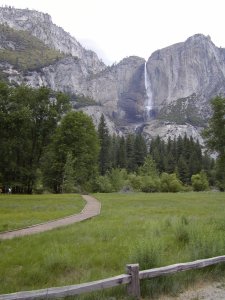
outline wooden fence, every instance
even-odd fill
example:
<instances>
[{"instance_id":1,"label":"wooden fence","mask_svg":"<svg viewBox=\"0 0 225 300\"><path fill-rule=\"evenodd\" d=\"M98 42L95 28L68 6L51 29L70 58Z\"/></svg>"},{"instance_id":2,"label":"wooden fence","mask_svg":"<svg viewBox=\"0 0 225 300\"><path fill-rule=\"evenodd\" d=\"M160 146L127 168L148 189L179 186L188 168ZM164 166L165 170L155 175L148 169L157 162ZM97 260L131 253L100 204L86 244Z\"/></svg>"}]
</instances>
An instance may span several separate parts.
<instances>
[{"instance_id":1,"label":"wooden fence","mask_svg":"<svg viewBox=\"0 0 225 300\"><path fill-rule=\"evenodd\" d=\"M43 299L58 298L68 296L77 295L98 290L101 290L122 285L127 284L127 292L129 296L132 296L137 299L140 299L140 280L150 278L167 275L187 270L203 268L208 266L217 264L225 261L225 255L207 259L197 260L192 262L182 263L151 269L149 270L139 271L139 264L130 264L126 266L127 273L117 276L106 279L101 280L92 282L80 284L61 287L50 288L38 290L21 292L14 293L10 294L0 295L0 300L15 300L22 299L20 300Z\"/></svg>"}]
</instances>

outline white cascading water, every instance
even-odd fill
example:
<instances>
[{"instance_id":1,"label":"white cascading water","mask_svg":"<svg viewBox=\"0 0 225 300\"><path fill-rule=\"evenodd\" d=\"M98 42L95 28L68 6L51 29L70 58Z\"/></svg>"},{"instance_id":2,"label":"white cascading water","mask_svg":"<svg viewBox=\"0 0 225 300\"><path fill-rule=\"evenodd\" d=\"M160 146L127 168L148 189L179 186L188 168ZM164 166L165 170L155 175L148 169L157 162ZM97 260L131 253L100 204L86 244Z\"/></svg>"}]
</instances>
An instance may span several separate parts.
<instances>
[{"instance_id":1,"label":"white cascading water","mask_svg":"<svg viewBox=\"0 0 225 300\"><path fill-rule=\"evenodd\" d=\"M145 108L145 119L148 120L149 120L151 116L151 112L153 111L153 97L152 93L151 84L148 74L147 69L147 63L145 62L144 74L145 82L145 86L147 98L146 97Z\"/></svg>"}]
</instances>

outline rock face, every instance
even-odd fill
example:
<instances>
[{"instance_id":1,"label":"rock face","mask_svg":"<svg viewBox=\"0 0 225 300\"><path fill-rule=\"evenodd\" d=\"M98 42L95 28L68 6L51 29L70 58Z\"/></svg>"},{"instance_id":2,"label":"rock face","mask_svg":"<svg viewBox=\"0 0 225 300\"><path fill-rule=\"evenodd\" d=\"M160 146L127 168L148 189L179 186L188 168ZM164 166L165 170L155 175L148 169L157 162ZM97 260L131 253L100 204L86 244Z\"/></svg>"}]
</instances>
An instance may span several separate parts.
<instances>
[{"instance_id":1,"label":"rock face","mask_svg":"<svg viewBox=\"0 0 225 300\"><path fill-rule=\"evenodd\" d=\"M217 48L212 42L209 36L205 36L200 34L196 34L185 41L154 52L148 60L147 64L147 68L151 83L154 106L157 113L157 118L166 122L158 124L159 130L156 130L156 124L153 122L143 127L143 130L146 134L151 136L153 131L166 138L168 137L168 131L171 136L175 136L178 131L180 135L185 131L189 136L190 132L195 138L202 140L200 133L201 127L205 125L207 120L210 115L210 100L218 94L225 95L225 49Z\"/></svg>"},{"instance_id":2,"label":"rock face","mask_svg":"<svg viewBox=\"0 0 225 300\"><path fill-rule=\"evenodd\" d=\"M129 57L124 59L118 64L107 68L100 73L89 78L87 84L87 91L89 96L95 99L102 105L106 107L108 115L109 115L121 124L142 120L141 116L143 107L143 101L145 93L143 82L143 73L144 59L137 57Z\"/></svg>"},{"instance_id":3,"label":"rock face","mask_svg":"<svg viewBox=\"0 0 225 300\"><path fill-rule=\"evenodd\" d=\"M17 30L24 30L28 32L42 41L47 45L52 48L59 50L67 54L80 58L86 67L88 71L92 73L96 73L100 71L105 68L104 63L98 59L97 55L92 51L84 49L79 42L68 33L61 28L52 23L51 17L47 14L42 13L37 11L25 9L18 9L7 7L3 7L5 8L0 8L0 23L5 24Z\"/></svg>"},{"instance_id":4,"label":"rock face","mask_svg":"<svg viewBox=\"0 0 225 300\"><path fill-rule=\"evenodd\" d=\"M146 64L151 82L154 102L159 111L161 107L167 105L172 102L182 98L188 97L195 93L197 95L208 100L216 94L225 92L225 62L224 57L225 49L219 49L213 44L210 38L200 34L197 34L187 39L185 42L176 44L153 53Z\"/></svg>"},{"instance_id":5,"label":"rock face","mask_svg":"<svg viewBox=\"0 0 225 300\"><path fill-rule=\"evenodd\" d=\"M73 94L86 96L94 100L99 105L83 108L82 109L92 116L96 126L101 113L105 114L111 132L117 132L121 129L126 132L135 130L142 131L146 137L151 138L158 134L166 139L168 135L173 136L186 133L191 134L196 138L200 138L201 127L205 125L210 114L210 99L219 94L225 95L225 49L217 48L209 37L199 34L192 36L185 41L154 52L148 60L145 69L145 60L139 57L127 57L117 64L110 67L105 66L98 58L94 52L85 49L72 37L61 28L53 24L49 15L34 11L9 8L0 8L0 23L6 23L11 27L18 30L26 30L52 48L62 51L69 55L51 64L33 71L22 71L4 61L0 61L0 68L10 81L20 84L25 83L34 87L47 86L55 90L67 92ZM149 112L147 104L146 81L146 73L147 69L148 81L148 94L152 96L153 109ZM17 47L9 41L0 42L2 48L7 47Z\"/></svg>"},{"instance_id":6,"label":"rock face","mask_svg":"<svg viewBox=\"0 0 225 300\"><path fill-rule=\"evenodd\" d=\"M201 144L203 144L203 140L201 136L202 127L197 127L187 123L182 125L178 124L174 122L167 122L158 120L154 120L144 125L143 124L142 132L145 137L149 140L150 140L157 137L158 136L162 139L167 141L170 137L174 138L178 138L180 136L179 135L183 136L186 134L188 138L189 137L193 137L194 139L198 139Z\"/></svg>"}]
</instances>

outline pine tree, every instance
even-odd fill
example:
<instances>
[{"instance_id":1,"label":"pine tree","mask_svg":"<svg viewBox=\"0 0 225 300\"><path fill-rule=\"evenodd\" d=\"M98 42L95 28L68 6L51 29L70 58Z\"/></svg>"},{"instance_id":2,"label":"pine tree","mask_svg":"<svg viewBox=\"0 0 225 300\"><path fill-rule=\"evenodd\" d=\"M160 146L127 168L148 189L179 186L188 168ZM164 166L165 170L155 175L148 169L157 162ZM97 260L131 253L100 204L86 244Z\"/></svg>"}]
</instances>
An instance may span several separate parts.
<instances>
[{"instance_id":1,"label":"pine tree","mask_svg":"<svg viewBox=\"0 0 225 300\"><path fill-rule=\"evenodd\" d=\"M127 164L127 168L128 172L132 172L135 171L135 165L134 148L135 136L131 134L130 133L127 137L126 142L126 150Z\"/></svg>"},{"instance_id":2,"label":"pine tree","mask_svg":"<svg viewBox=\"0 0 225 300\"><path fill-rule=\"evenodd\" d=\"M155 162L150 154L148 154L145 158L144 163L139 169L139 174L142 175L147 175L153 177L158 177L158 173Z\"/></svg>"},{"instance_id":3,"label":"pine tree","mask_svg":"<svg viewBox=\"0 0 225 300\"><path fill-rule=\"evenodd\" d=\"M118 149L118 136L117 136L114 134L111 139L111 145L110 149L111 147L110 155L111 167L114 169L118 167L117 161Z\"/></svg>"},{"instance_id":4,"label":"pine tree","mask_svg":"<svg viewBox=\"0 0 225 300\"><path fill-rule=\"evenodd\" d=\"M178 161L177 168L179 176L179 178L182 182L186 184L190 183L190 178L189 169L187 164L185 158L181 155Z\"/></svg>"},{"instance_id":5,"label":"pine tree","mask_svg":"<svg viewBox=\"0 0 225 300\"><path fill-rule=\"evenodd\" d=\"M175 158L173 154L172 155L172 150L171 148L170 152L167 153L167 165L165 171L170 174L174 173L175 168L176 164Z\"/></svg>"},{"instance_id":6,"label":"pine tree","mask_svg":"<svg viewBox=\"0 0 225 300\"><path fill-rule=\"evenodd\" d=\"M117 159L118 167L120 168L126 168L127 164L126 150L126 146L125 139L126 138L122 137L119 139L118 154L117 158L118 160Z\"/></svg>"},{"instance_id":7,"label":"pine tree","mask_svg":"<svg viewBox=\"0 0 225 300\"><path fill-rule=\"evenodd\" d=\"M136 169L142 165L143 165L145 158L147 154L147 146L144 138L139 134L137 136L136 134L134 145L134 153L135 165L135 169Z\"/></svg>"},{"instance_id":8,"label":"pine tree","mask_svg":"<svg viewBox=\"0 0 225 300\"><path fill-rule=\"evenodd\" d=\"M99 162L99 170L101 175L105 175L107 171L108 170L109 170L111 166L110 155L110 138L108 129L106 124L104 115L102 113L100 120L100 122L98 128L98 134L100 143Z\"/></svg>"}]
</instances>

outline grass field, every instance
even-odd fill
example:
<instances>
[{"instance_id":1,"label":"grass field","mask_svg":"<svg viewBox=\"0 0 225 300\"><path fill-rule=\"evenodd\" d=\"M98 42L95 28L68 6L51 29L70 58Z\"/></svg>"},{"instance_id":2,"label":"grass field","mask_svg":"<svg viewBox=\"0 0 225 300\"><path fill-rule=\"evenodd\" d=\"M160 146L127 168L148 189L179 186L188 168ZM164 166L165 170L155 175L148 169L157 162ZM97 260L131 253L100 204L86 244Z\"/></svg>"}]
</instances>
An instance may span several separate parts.
<instances>
[{"instance_id":1,"label":"grass field","mask_svg":"<svg viewBox=\"0 0 225 300\"><path fill-rule=\"evenodd\" d=\"M80 212L84 206L85 203L79 195L64 194L64 195L4 195L0 195L0 232L10 230L26 227L32 225L59 218Z\"/></svg>"},{"instance_id":2,"label":"grass field","mask_svg":"<svg viewBox=\"0 0 225 300\"><path fill-rule=\"evenodd\" d=\"M106 278L124 273L126 263L140 263L140 270L182 262L191 261L202 258L206 258L225 254L225 193L208 193L146 194L142 193L120 194L96 194L95 197L101 201L102 205L101 215L95 218L60 229L32 236L1 241L0 246L1 259L0 264L0 293L8 293L23 290L28 290L73 284ZM156 279L147 280L142 283L142 295L149 299L164 293L173 295L197 280L224 278L225 270L225 264L201 270L190 271ZM125 299L122 287L103 293L95 293L90 296L78 297L84 299L107 299L111 297L118 299Z\"/></svg>"}]
</instances>

